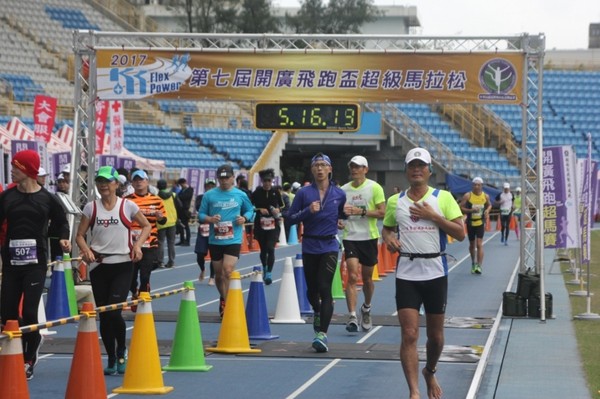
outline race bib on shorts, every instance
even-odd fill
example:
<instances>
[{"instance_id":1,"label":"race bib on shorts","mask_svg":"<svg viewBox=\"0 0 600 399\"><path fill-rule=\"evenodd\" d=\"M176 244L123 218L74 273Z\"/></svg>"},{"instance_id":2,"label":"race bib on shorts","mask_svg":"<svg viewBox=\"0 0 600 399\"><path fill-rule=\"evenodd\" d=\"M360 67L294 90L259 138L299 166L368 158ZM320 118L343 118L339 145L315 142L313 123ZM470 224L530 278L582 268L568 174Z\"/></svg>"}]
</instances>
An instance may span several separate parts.
<instances>
[{"instance_id":1,"label":"race bib on shorts","mask_svg":"<svg viewBox=\"0 0 600 399\"><path fill-rule=\"evenodd\" d=\"M38 263L37 254L37 244L35 239L23 239L19 240L10 240L9 245L9 249L11 261L11 265L25 265L36 264Z\"/></svg>"},{"instance_id":2,"label":"race bib on shorts","mask_svg":"<svg viewBox=\"0 0 600 399\"><path fill-rule=\"evenodd\" d=\"M500 211L501 215L509 215L511 210L510 208L501 208Z\"/></svg>"},{"instance_id":3,"label":"race bib on shorts","mask_svg":"<svg viewBox=\"0 0 600 399\"><path fill-rule=\"evenodd\" d=\"M214 224L214 233L215 239L219 240L223 240L230 239L234 237L233 225L231 221L224 221L226 222L221 222Z\"/></svg>"},{"instance_id":4,"label":"race bib on shorts","mask_svg":"<svg viewBox=\"0 0 600 399\"><path fill-rule=\"evenodd\" d=\"M272 217L261 217L260 221L260 225L262 230L273 230L276 228L275 219Z\"/></svg>"}]
</instances>

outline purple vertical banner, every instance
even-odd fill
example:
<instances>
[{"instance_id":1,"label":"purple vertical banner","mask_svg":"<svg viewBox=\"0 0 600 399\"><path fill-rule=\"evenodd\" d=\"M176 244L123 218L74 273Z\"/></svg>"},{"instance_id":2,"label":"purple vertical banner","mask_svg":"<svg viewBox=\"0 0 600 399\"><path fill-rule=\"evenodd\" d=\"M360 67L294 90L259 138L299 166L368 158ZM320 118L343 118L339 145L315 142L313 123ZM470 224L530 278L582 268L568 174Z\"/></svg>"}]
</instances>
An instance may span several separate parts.
<instances>
[{"instance_id":1,"label":"purple vertical banner","mask_svg":"<svg viewBox=\"0 0 600 399\"><path fill-rule=\"evenodd\" d=\"M557 147L547 147L543 148L542 169L543 201L544 248L577 248L579 244L578 223L578 205L576 187L575 155L571 146L559 146Z\"/></svg>"},{"instance_id":2,"label":"purple vertical banner","mask_svg":"<svg viewBox=\"0 0 600 399\"><path fill-rule=\"evenodd\" d=\"M581 229L581 242L582 246L581 257L581 264L587 264L590 262L591 256L590 238L591 232L591 197L592 191L591 183L592 171L594 167L590 161L590 159L585 159L584 164L582 180L581 199L580 203L581 207L581 217L580 221Z\"/></svg>"},{"instance_id":3,"label":"purple vertical banner","mask_svg":"<svg viewBox=\"0 0 600 399\"><path fill-rule=\"evenodd\" d=\"M34 141L22 140L12 140L11 143L11 149L12 155L13 155L20 151L27 150L31 150L38 151L38 142Z\"/></svg>"},{"instance_id":4,"label":"purple vertical banner","mask_svg":"<svg viewBox=\"0 0 600 399\"><path fill-rule=\"evenodd\" d=\"M117 168L124 168L128 170L129 171L135 168L136 164L134 159L133 158L123 157L118 157L117 162Z\"/></svg>"},{"instance_id":5,"label":"purple vertical banner","mask_svg":"<svg viewBox=\"0 0 600 399\"><path fill-rule=\"evenodd\" d=\"M65 166L70 165L71 161L71 153L69 152L58 152L60 153L56 153L52 154L52 168L55 173L56 178L58 174Z\"/></svg>"},{"instance_id":6,"label":"purple vertical banner","mask_svg":"<svg viewBox=\"0 0 600 399\"><path fill-rule=\"evenodd\" d=\"M198 190L200 185L202 185L200 178L201 173L200 169L193 168L189 168L187 171L187 178L186 176L187 184L194 190L195 196L199 192Z\"/></svg>"},{"instance_id":7,"label":"purple vertical banner","mask_svg":"<svg viewBox=\"0 0 600 399\"><path fill-rule=\"evenodd\" d=\"M100 155L97 157L97 161L98 167L105 166L111 166L115 168L117 168L118 167L117 162L117 156L115 155Z\"/></svg>"},{"instance_id":8,"label":"purple vertical banner","mask_svg":"<svg viewBox=\"0 0 600 399\"><path fill-rule=\"evenodd\" d=\"M595 167L594 172L592 176L592 184L593 190L592 188L593 195L592 206L593 204L592 213L593 216L592 223L594 223L600 211L599 203L600 199L600 169L598 164L594 161Z\"/></svg>"}]
</instances>

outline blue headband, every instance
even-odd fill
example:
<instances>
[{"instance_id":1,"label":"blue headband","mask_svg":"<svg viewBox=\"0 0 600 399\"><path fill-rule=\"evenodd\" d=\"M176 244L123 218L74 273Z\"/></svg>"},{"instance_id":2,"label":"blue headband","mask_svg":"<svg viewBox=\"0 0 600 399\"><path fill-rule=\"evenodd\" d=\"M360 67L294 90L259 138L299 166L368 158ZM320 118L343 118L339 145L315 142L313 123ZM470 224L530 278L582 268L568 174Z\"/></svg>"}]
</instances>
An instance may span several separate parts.
<instances>
[{"instance_id":1,"label":"blue headband","mask_svg":"<svg viewBox=\"0 0 600 399\"><path fill-rule=\"evenodd\" d=\"M311 166L315 164L316 162L321 161L322 161L326 163L330 166L332 165L330 158L326 155L321 153L318 153L312 158L311 162Z\"/></svg>"}]
</instances>

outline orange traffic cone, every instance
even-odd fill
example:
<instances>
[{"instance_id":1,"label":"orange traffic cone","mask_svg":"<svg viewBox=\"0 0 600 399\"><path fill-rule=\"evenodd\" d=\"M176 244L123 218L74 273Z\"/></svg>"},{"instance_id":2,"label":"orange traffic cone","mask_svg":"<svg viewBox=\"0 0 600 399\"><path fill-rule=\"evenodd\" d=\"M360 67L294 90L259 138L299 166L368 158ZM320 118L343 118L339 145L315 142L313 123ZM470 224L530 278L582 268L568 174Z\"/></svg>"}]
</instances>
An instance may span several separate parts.
<instances>
[{"instance_id":1,"label":"orange traffic cone","mask_svg":"<svg viewBox=\"0 0 600 399\"><path fill-rule=\"evenodd\" d=\"M499 231L501 231L501 217L502 216L498 215L497 220L496 230Z\"/></svg>"},{"instance_id":2,"label":"orange traffic cone","mask_svg":"<svg viewBox=\"0 0 600 399\"><path fill-rule=\"evenodd\" d=\"M101 399L105 399L107 395L105 380L103 371L99 341L96 324L96 314L92 303L88 302L83 304L82 312L85 316L80 319L78 330L65 399L94 398Z\"/></svg>"},{"instance_id":3,"label":"orange traffic cone","mask_svg":"<svg viewBox=\"0 0 600 399\"><path fill-rule=\"evenodd\" d=\"M225 310L216 347L207 348L207 351L221 353L252 353L261 352L261 349L254 349L250 348L249 336L244 306L240 273L236 271L231 272L229 290L227 294ZM294 289L294 297L296 296Z\"/></svg>"},{"instance_id":4,"label":"orange traffic cone","mask_svg":"<svg viewBox=\"0 0 600 399\"><path fill-rule=\"evenodd\" d=\"M246 254L250 252L248 245L248 242L245 231L243 232L242 233L242 242L240 252L242 254Z\"/></svg>"},{"instance_id":5,"label":"orange traffic cone","mask_svg":"<svg viewBox=\"0 0 600 399\"><path fill-rule=\"evenodd\" d=\"M485 230L486 232L490 232L491 230L491 223L489 213L486 215L485 222Z\"/></svg>"},{"instance_id":6,"label":"orange traffic cone","mask_svg":"<svg viewBox=\"0 0 600 399\"><path fill-rule=\"evenodd\" d=\"M511 215L509 225L509 230L516 230L516 217L513 215Z\"/></svg>"},{"instance_id":7,"label":"orange traffic cone","mask_svg":"<svg viewBox=\"0 0 600 399\"><path fill-rule=\"evenodd\" d=\"M122 386L113 390L114 393L139 394L163 394L172 391L174 387L164 386L157 341L154 321L151 304L151 298L149 292L140 292L139 299L141 300L138 306L135 318L133 331L129 353L129 357Z\"/></svg>"},{"instance_id":8,"label":"orange traffic cone","mask_svg":"<svg viewBox=\"0 0 600 399\"><path fill-rule=\"evenodd\" d=\"M378 270L379 275L382 276L386 276L387 274L386 268L384 264L383 253L382 245L386 245L382 242L381 242L378 249L378 261L376 266Z\"/></svg>"},{"instance_id":9,"label":"orange traffic cone","mask_svg":"<svg viewBox=\"0 0 600 399\"><path fill-rule=\"evenodd\" d=\"M22 351L21 332L19 328L18 321L14 320L7 321L3 331L8 337L2 341L2 349L0 352L0 386L2 390L2 397L14 399L29 399L29 394L28 387L24 370L24 359Z\"/></svg>"}]
</instances>

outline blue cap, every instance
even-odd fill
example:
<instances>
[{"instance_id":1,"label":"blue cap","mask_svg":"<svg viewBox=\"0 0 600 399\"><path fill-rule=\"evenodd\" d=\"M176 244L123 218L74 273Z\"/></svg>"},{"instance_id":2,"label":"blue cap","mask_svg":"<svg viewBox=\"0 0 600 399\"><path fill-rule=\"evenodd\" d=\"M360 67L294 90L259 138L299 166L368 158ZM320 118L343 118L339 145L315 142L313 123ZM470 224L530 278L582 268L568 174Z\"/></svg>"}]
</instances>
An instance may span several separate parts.
<instances>
[{"instance_id":1,"label":"blue cap","mask_svg":"<svg viewBox=\"0 0 600 399\"><path fill-rule=\"evenodd\" d=\"M330 167L332 164L330 158L326 155L321 153L317 153L312 159L311 162L311 166L315 164L317 162L321 161L327 163Z\"/></svg>"},{"instance_id":2,"label":"blue cap","mask_svg":"<svg viewBox=\"0 0 600 399\"><path fill-rule=\"evenodd\" d=\"M137 170L132 174L131 179L133 180L137 177L144 180L148 180L148 176L145 171L140 169L141 170Z\"/></svg>"}]
</instances>

